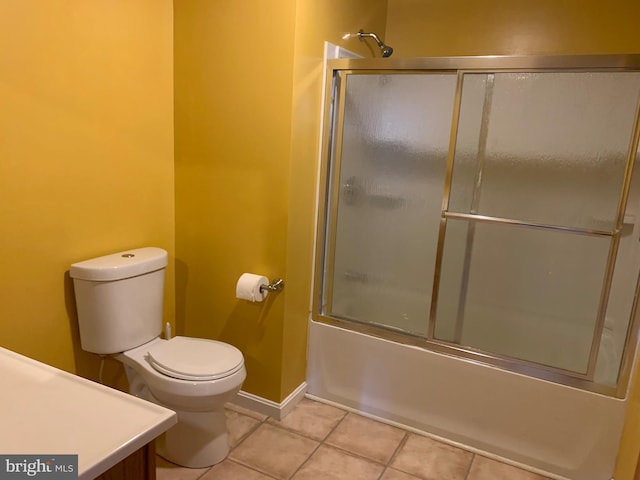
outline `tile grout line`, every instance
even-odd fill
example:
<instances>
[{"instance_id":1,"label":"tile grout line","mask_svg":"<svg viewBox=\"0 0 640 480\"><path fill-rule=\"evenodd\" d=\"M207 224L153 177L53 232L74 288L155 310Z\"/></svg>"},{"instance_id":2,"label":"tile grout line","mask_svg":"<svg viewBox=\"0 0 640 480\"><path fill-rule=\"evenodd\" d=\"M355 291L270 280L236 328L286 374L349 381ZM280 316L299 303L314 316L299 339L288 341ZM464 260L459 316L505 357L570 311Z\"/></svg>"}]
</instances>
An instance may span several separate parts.
<instances>
[{"instance_id":1,"label":"tile grout line","mask_svg":"<svg viewBox=\"0 0 640 480\"><path fill-rule=\"evenodd\" d=\"M319 449L323 445L325 445L325 441L344 419L348 415L348 411L343 411L346 413L340 419L321 440L313 439L305 435L300 435L306 438L318 442L318 445L316 447L293 473L289 478L290 479L294 478L297 473L301 470L304 465L308 463L311 458ZM286 427L284 430L289 431ZM301 433L295 432L299 434Z\"/></svg>"},{"instance_id":2,"label":"tile grout line","mask_svg":"<svg viewBox=\"0 0 640 480\"><path fill-rule=\"evenodd\" d=\"M342 447L330 444L326 444L322 443L328 448L333 449L353 457L364 460L370 463L373 463L382 467L386 468L387 464L372 459L357 453L348 450Z\"/></svg>"},{"instance_id":3,"label":"tile grout line","mask_svg":"<svg viewBox=\"0 0 640 480\"><path fill-rule=\"evenodd\" d=\"M323 443L324 442L318 442L318 444L302 463L298 466L287 480L293 479L297 473L301 470L303 466L307 464L311 458L313 456Z\"/></svg>"},{"instance_id":4,"label":"tile grout line","mask_svg":"<svg viewBox=\"0 0 640 480\"><path fill-rule=\"evenodd\" d=\"M274 480L281 480L269 473L259 470L258 469L254 467L226 457L224 461L227 461L251 470Z\"/></svg>"},{"instance_id":5,"label":"tile grout line","mask_svg":"<svg viewBox=\"0 0 640 480\"><path fill-rule=\"evenodd\" d=\"M405 431L404 436L399 443L389 460L386 465L386 467L392 466L391 465L391 464L395 459L399 453L406 444L409 438L410 432Z\"/></svg>"},{"instance_id":6,"label":"tile grout line","mask_svg":"<svg viewBox=\"0 0 640 480\"><path fill-rule=\"evenodd\" d=\"M400 451L406 443L410 432L404 431L404 435L396 448L389 459L384 466L383 470L377 480L381 480L385 473L391 468L391 464Z\"/></svg>"},{"instance_id":7,"label":"tile grout line","mask_svg":"<svg viewBox=\"0 0 640 480\"><path fill-rule=\"evenodd\" d=\"M469 480L469 476L471 472L472 467L477 455L477 454L472 452L472 457L468 467L464 478L465 480Z\"/></svg>"},{"instance_id":8,"label":"tile grout line","mask_svg":"<svg viewBox=\"0 0 640 480\"><path fill-rule=\"evenodd\" d=\"M345 419L349 414L349 412L344 410L343 410L345 414L340 419L330 430L324 437L320 442L324 444L325 442L329 437L338 427Z\"/></svg>"},{"instance_id":9,"label":"tile grout line","mask_svg":"<svg viewBox=\"0 0 640 480\"><path fill-rule=\"evenodd\" d=\"M327 442L326 441L348 415L352 414L357 416L358 414L350 411L346 411L346 413L340 420L331 430L325 437L322 441L322 444L329 448L332 448L339 451L354 457L365 460L369 462L377 464L383 466L383 474L388 464L394 456L393 454L388 463L383 463L347 449ZM404 436L400 443L403 444ZM405 437L408 432L405 431Z\"/></svg>"},{"instance_id":10,"label":"tile grout line","mask_svg":"<svg viewBox=\"0 0 640 480\"><path fill-rule=\"evenodd\" d=\"M249 437L262 425L267 422L267 420L272 417L267 417L262 420L258 420L257 418L242 414L239 412L235 412L236 414L246 416L244 417L252 418L258 421L256 425L249 429L247 433L246 433L241 437L236 445L230 448L229 454L226 458L230 455L233 450L234 450L246 441L248 437Z\"/></svg>"},{"instance_id":11,"label":"tile grout line","mask_svg":"<svg viewBox=\"0 0 640 480\"><path fill-rule=\"evenodd\" d=\"M387 470L388 467L384 466L382 470L378 476L375 480L381 480Z\"/></svg>"},{"instance_id":12,"label":"tile grout line","mask_svg":"<svg viewBox=\"0 0 640 480\"><path fill-rule=\"evenodd\" d=\"M390 468L391 468L391 464L399 454L404 447L408 441L411 435L418 435L414 433L405 430L405 435L398 446L392 457L385 468L385 471ZM394 470L401 472L417 479L422 479L422 476L414 475L414 473L406 471L399 467L394 467Z\"/></svg>"},{"instance_id":13,"label":"tile grout line","mask_svg":"<svg viewBox=\"0 0 640 480\"><path fill-rule=\"evenodd\" d=\"M253 434L263 425L266 424L270 416L266 416L266 417L260 420L254 417L235 411L236 414L246 416L244 417L253 418L259 422L247 432L234 447L230 448L229 453L222 461L228 461L249 469L258 473L266 476L275 480L281 480L271 474L261 470L254 466L245 463L240 460L230 458L232 452L241 445ZM198 480L201 478L199 476Z\"/></svg>"},{"instance_id":14,"label":"tile grout line","mask_svg":"<svg viewBox=\"0 0 640 480\"><path fill-rule=\"evenodd\" d=\"M232 459L227 457L222 461L228 461L240 465L245 468L259 473L262 475L266 476L275 480L283 480L277 477L274 477L272 473L267 472L254 465L247 464L241 460L237 459ZM289 479L284 479L285 480Z\"/></svg>"},{"instance_id":15,"label":"tile grout line","mask_svg":"<svg viewBox=\"0 0 640 480\"><path fill-rule=\"evenodd\" d=\"M196 479L194 480L199 480L203 478L215 465L213 466L211 466L204 471L200 476L196 477Z\"/></svg>"},{"instance_id":16,"label":"tile grout line","mask_svg":"<svg viewBox=\"0 0 640 480\"><path fill-rule=\"evenodd\" d=\"M324 443L325 441L338 426L343 420L348 412L345 411L345 415L336 423L324 437L320 438L316 438L309 435L299 430L287 427L281 424L281 421L276 420L277 424L273 423L268 423L269 425L280 429L297 435L307 439L315 441L315 442ZM271 416L267 418L272 418Z\"/></svg>"}]
</instances>

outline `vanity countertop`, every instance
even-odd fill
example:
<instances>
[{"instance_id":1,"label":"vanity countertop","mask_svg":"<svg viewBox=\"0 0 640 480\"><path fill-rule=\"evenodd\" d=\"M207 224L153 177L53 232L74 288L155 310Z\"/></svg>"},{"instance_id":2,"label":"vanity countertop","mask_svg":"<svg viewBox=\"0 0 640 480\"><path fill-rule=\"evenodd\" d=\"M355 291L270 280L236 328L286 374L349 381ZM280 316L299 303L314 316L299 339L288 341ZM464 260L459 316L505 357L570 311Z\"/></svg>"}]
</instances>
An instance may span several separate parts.
<instances>
[{"instance_id":1,"label":"vanity countertop","mask_svg":"<svg viewBox=\"0 0 640 480\"><path fill-rule=\"evenodd\" d=\"M0 454L43 455L78 454L78 469L79 479L91 479L101 474L153 440L176 423L176 414L171 410L58 369L0 347L0 377L2 384L0 395Z\"/></svg>"}]
</instances>

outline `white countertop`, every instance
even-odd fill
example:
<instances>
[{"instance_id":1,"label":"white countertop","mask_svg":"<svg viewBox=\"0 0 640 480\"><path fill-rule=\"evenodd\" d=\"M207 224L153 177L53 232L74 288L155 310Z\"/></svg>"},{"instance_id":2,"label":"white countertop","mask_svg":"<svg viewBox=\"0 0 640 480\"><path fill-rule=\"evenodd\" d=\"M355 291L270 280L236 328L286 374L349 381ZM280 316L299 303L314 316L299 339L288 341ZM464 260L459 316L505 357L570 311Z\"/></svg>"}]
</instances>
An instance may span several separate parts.
<instances>
[{"instance_id":1,"label":"white countertop","mask_svg":"<svg viewBox=\"0 0 640 480\"><path fill-rule=\"evenodd\" d=\"M167 430L176 423L176 414L171 410L63 371L0 347L0 454L46 455L55 454L78 454L78 471L80 479L91 479L101 474Z\"/></svg>"}]
</instances>

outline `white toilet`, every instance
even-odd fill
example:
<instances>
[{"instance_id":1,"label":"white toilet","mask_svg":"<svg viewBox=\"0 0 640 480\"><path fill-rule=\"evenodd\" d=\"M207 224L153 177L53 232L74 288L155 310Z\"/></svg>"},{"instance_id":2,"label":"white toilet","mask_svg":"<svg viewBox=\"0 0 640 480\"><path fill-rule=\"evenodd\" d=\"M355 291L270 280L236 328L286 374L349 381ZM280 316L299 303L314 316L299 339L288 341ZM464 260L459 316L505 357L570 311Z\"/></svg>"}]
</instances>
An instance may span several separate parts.
<instances>
[{"instance_id":1,"label":"white toilet","mask_svg":"<svg viewBox=\"0 0 640 480\"><path fill-rule=\"evenodd\" d=\"M229 453L228 436L223 405L234 398L246 377L243 355L236 347L217 341L177 336L169 340L161 339L165 266L168 262L167 252L161 248L147 247L108 255L73 264L69 270L74 283L82 350L104 355L112 355L124 364L132 394L177 411L178 423L158 439L157 450L160 455L173 463L192 468L201 468L221 462Z\"/></svg>"}]
</instances>

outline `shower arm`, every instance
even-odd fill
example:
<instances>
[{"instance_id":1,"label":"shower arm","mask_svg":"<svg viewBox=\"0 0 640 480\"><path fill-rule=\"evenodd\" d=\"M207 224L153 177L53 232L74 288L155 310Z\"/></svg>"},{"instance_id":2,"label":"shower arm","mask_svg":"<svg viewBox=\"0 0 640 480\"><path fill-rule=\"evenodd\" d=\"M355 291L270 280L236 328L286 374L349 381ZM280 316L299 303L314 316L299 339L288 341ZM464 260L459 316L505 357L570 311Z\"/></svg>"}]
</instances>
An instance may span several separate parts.
<instances>
[{"instance_id":1,"label":"shower arm","mask_svg":"<svg viewBox=\"0 0 640 480\"><path fill-rule=\"evenodd\" d=\"M370 33L366 33L362 30L360 30L357 34L361 41L363 41L365 37L372 38L375 40L378 45L381 49L384 45L384 44L376 34L372 32Z\"/></svg>"},{"instance_id":2,"label":"shower arm","mask_svg":"<svg viewBox=\"0 0 640 480\"><path fill-rule=\"evenodd\" d=\"M364 38L372 38L377 44L380 49L381 49L382 57L387 57L391 56L393 52L393 48L385 44L375 33L371 32L369 33L365 32L361 29L357 34L357 35L361 42L364 41Z\"/></svg>"}]
</instances>

